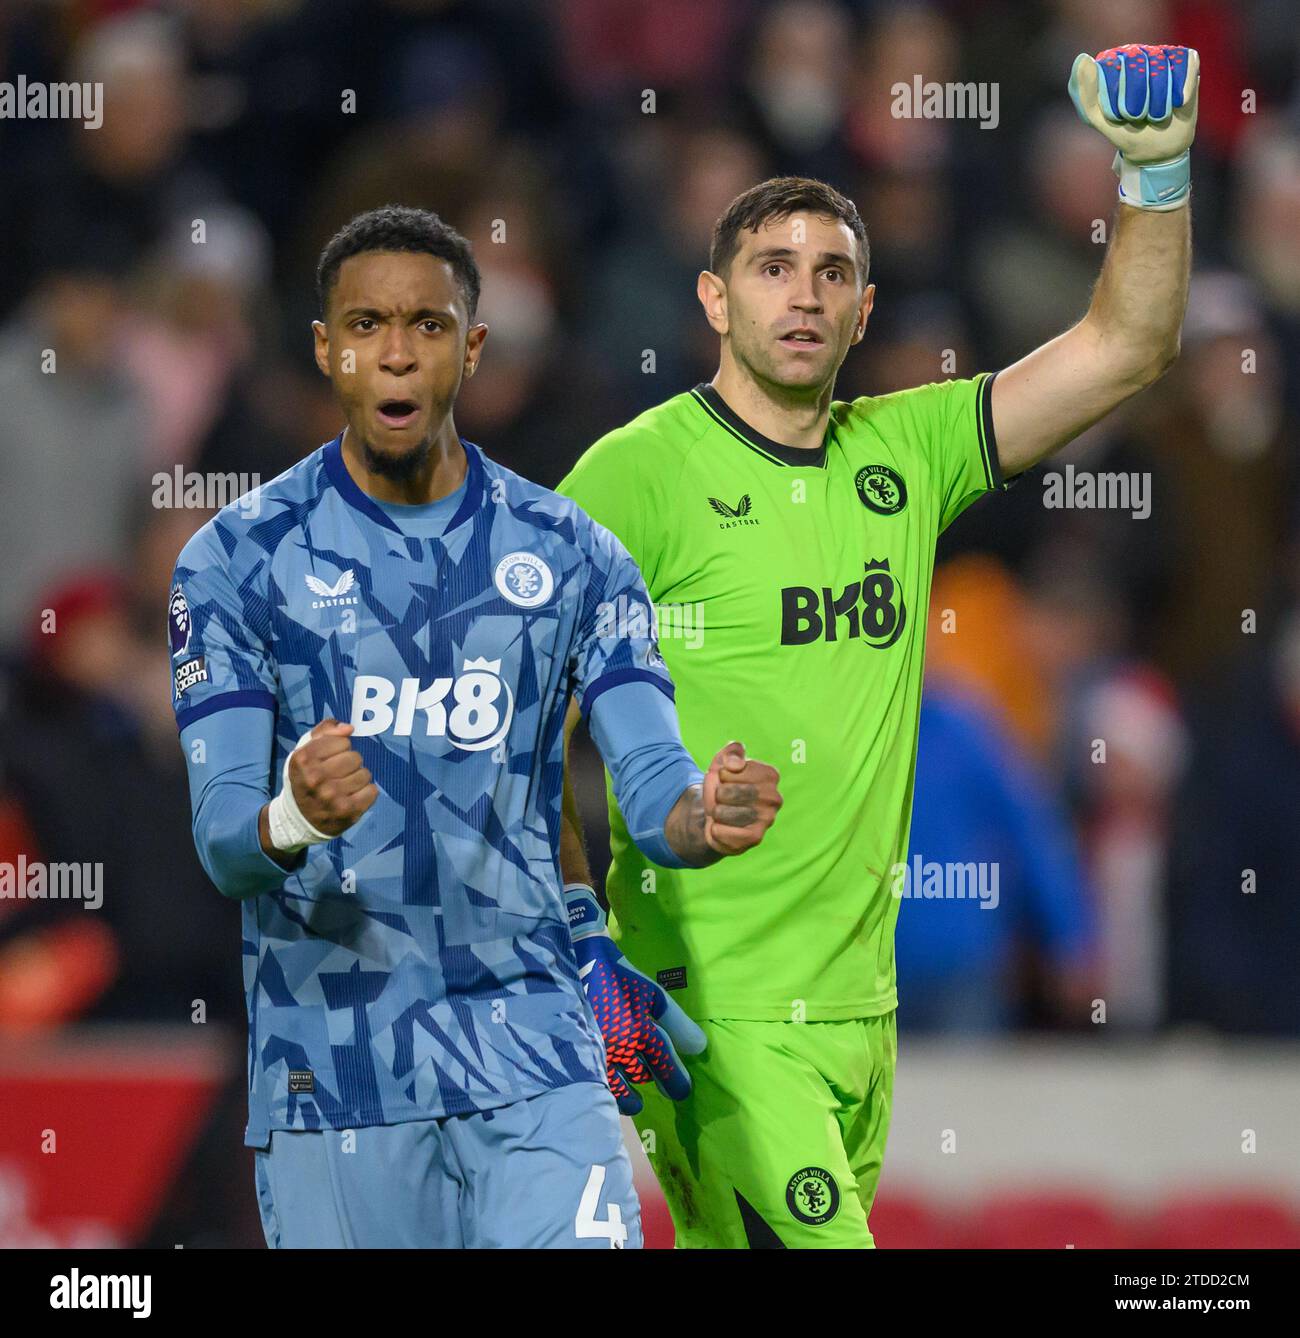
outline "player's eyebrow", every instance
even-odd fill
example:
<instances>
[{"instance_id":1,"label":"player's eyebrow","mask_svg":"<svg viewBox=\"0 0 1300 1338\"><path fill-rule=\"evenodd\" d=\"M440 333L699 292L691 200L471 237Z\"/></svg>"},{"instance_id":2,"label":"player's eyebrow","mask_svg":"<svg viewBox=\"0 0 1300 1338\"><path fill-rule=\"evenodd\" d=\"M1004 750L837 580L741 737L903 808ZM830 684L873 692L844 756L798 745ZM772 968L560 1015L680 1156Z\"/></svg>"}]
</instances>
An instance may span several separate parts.
<instances>
[{"instance_id":1,"label":"player's eyebrow","mask_svg":"<svg viewBox=\"0 0 1300 1338\"><path fill-rule=\"evenodd\" d=\"M456 318L455 313L449 308L431 308L425 307L417 310L408 318L412 321L417 322L432 318L439 319L449 323L454 323Z\"/></svg>"},{"instance_id":2,"label":"player's eyebrow","mask_svg":"<svg viewBox=\"0 0 1300 1338\"><path fill-rule=\"evenodd\" d=\"M344 311L341 318L345 321L364 317L379 321L391 318L396 313L378 308L357 306ZM455 313L450 309L422 307L409 315L408 321L418 322L435 317L448 323L455 323Z\"/></svg>"},{"instance_id":3,"label":"player's eyebrow","mask_svg":"<svg viewBox=\"0 0 1300 1338\"><path fill-rule=\"evenodd\" d=\"M797 254L791 247L767 247L755 253L753 259L755 263L763 263L775 259L790 259ZM851 258L843 253L828 251L820 254L817 259L817 267L823 268L833 264L852 270L854 263Z\"/></svg>"}]
</instances>

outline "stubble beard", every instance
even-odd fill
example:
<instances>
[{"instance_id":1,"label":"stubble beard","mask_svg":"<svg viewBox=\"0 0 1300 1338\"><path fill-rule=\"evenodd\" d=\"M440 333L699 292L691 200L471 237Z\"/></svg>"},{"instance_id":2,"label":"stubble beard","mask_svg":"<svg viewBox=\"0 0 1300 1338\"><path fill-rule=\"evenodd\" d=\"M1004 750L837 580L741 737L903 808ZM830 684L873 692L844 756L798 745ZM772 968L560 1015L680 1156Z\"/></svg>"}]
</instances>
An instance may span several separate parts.
<instances>
[{"instance_id":1,"label":"stubble beard","mask_svg":"<svg viewBox=\"0 0 1300 1338\"><path fill-rule=\"evenodd\" d=\"M798 400L809 400L818 398L833 388L839 368L838 364L831 370L829 377L813 381L783 379L776 358L767 351L738 349L738 360L746 369L751 379L781 399Z\"/></svg>"},{"instance_id":2,"label":"stubble beard","mask_svg":"<svg viewBox=\"0 0 1300 1338\"><path fill-rule=\"evenodd\" d=\"M433 443L431 437L427 436L403 454L393 454L377 451L367 439L362 440L363 454L367 470L371 473L396 483L407 482L421 472L427 465L430 458Z\"/></svg>"}]
</instances>

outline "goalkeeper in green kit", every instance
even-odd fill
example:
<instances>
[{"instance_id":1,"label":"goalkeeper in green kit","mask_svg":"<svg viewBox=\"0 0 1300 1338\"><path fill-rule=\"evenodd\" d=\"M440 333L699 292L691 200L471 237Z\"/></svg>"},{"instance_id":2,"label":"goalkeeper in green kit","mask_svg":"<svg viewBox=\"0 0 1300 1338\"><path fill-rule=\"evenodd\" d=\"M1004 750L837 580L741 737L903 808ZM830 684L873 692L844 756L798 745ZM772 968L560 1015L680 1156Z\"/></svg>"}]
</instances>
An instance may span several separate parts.
<instances>
[{"instance_id":1,"label":"goalkeeper in green kit","mask_svg":"<svg viewBox=\"0 0 1300 1338\"><path fill-rule=\"evenodd\" d=\"M655 605L686 747L704 769L718 737L743 738L782 769L782 821L749 857L694 871L656 867L635 846L612 799L608 931L594 900L569 792L560 860L580 936L611 934L627 988L621 1009L599 1009L614 1093L637 1121L684 1247L872 1247L868 1221L888 1132L896 1051L893 935L899 906L891 870L907 858L927 614L936 538L966 507L1045 457L1160 376L1177 355L1190 265L1188 152L1195 125L1199 56L1183 46L1127 46L1076 60L1069 88L1079 114L1115 144L1121 203L1091 305L1081 322L1003 371L845 403L833 399L834 378L850 347L863 339L873 302L866 231L855 205L828 185L796 177L766 181L739 196L718 222L697 295L722 347L715 379L670 399L596 442L559 488L620 538L640 567ZM647 1081L663 1064L664 1031L675 1039L691 1088L676 1101ZM642 1063L633 1035L650 1036L654 1062ZM744 758L734 745L723 767L740 772ZM639 1007L645 1027L627 1025Z\"/></svg>"}]
</instances>

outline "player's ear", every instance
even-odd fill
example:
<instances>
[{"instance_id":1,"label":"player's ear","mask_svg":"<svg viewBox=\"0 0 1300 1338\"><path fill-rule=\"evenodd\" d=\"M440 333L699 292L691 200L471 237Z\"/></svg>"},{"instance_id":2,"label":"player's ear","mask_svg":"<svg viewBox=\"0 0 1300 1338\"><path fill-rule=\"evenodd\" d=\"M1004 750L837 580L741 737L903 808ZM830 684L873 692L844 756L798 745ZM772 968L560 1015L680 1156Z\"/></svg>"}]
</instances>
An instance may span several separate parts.
<instances>
[{"instance_id":1,"label":"player's ear","mask_svg":"<svg viewBox=\"0 0 1300 1338\"><path fill-rule=\"evenodd\" d=\"M314 353L316 364L321 372L328 378L330 374L329 359L329 342L327 328L322 321L317 320L312 322L312 328L314 340Z\"/></svg>"},{"instance_id":2,"label":"player's ear","mask_svg":"<svg viewBox=\"0 0 1300 1338\"><path fill-rule=\"evenodd\" d=\"M875 288L874 284L868 284L865 288L859 306L857 324L850 344L857 344L864 336L870 313L873 306Z\"/></svg>"},{"instance_id":3,"label":"player's ear","mask_svg":"<svg viewBox=\"0 0 1300 1338\"><path fill-rule=\"evenodd\" d=\"M697 296L703 307L710 326L720 335L727 335L729 327L727 308L727 294L724 280L717 275L707 270L701 272L697 280Z\"/></svg>"},{"instance_id":4,"label":"player's ear","mask_svg":"<svg viewBox=\"0 0 1300 1338\"><path fill-rule=\"evenodd\" d=\"M466 378L472 377L481 356L483 345L488 333L488 326L484 323L477 323L469 328L467 335L463 371Z\"/></svg>"}]
</instances>

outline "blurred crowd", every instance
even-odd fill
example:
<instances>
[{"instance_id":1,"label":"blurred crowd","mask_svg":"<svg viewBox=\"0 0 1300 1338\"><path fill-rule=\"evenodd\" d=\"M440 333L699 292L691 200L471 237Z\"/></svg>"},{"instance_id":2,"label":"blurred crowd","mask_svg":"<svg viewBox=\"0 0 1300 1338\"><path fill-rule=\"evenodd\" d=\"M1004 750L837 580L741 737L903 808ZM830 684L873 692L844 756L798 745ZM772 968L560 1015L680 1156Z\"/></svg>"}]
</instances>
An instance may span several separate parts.
<instances>
[{"instance_id":1,"label":"blurred crowd","mask_svg":"<svg viewBox=\"0 0 1300 1338\"><path fill-rule=\"evenodd\" d=\"M326 239L356 211L394 201L434 208L472 238L483 271L487 353L456 411L461 433L522 474L552 486L600 433L714 373L717 347L693 296L713 221L733 196L762 177L791 171L826 178L857 199L870 233L876 311L838 386L842 399L1003 367L1083 314L1115 202L1109 147L1076 119L1064 90L1073 55L1130 40L1178 40L1202 51L1203 79L1193 175L1196 267L1181 359L1162 382L1001 495L970 510L943 536L932 618L912 849L928 859L994 861L1002 872L999 914L960 902L904 902L899 925L900 1025L951 1030L1109 1027L1133 1033L1192 1023L1230 1032L1300 1035L1295 956L1300 914L1300 530L1294 429L1300 402L1300 128L1292 0L931 0L171 0L9 0L0 10L0 79L98 81L105 89L103 125L0 119L0 860L101 861L106 895L99 915L65 903L0 899L0 1030L29 1030L81 1017L185 1022L201 997L211 1017L243 1026L238 915L206 881L191 845L188 791L170 708L163 614L173 560L208 510L159 503L158 475L277 474L333 436L342 423L311 358L315 260ZM893 117L891 86L914 78L998 82L999 124ZM1069 463L1077 470L1136 472L1150 479L1151 513L1044 507L1044 475ZM588 748L579 787L599 857L603 786Z\"/></svg>"}]
</instances>

